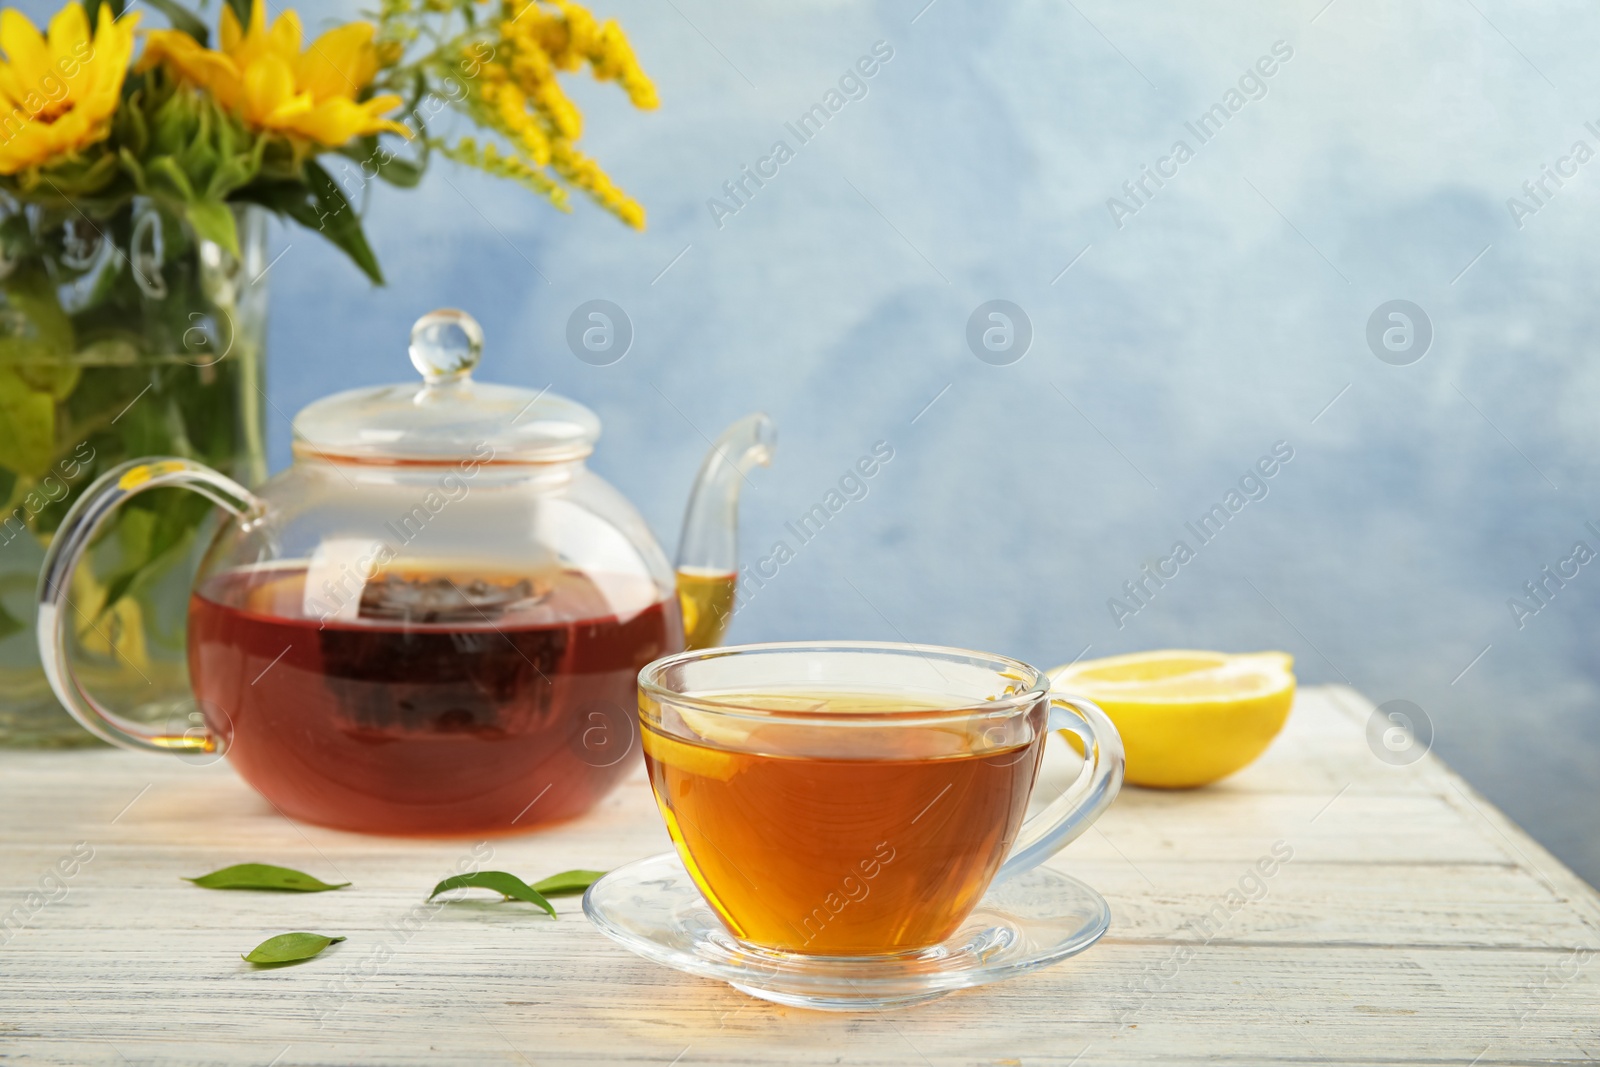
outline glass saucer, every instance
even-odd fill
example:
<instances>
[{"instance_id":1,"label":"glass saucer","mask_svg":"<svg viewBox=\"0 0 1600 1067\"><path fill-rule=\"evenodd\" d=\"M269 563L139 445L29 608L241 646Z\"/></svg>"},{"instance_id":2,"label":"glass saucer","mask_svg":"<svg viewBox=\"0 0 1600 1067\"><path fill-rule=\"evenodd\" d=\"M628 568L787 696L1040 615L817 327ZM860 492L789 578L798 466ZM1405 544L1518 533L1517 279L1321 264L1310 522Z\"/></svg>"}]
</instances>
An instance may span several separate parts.
<instances>
[{"instance_id":1,"label":"glass saucer","mask_svg":"<svg viewBox=\"0 0 1600 1067\"><path fill-rule=\"evenodd\" d=\"M1080 880L1039 867L991 889L953 938L923 951L886 958L812 957L753 948L737 942L709 909L675 853L665 853L622 866L597 882L584 894L584 913L601 932L641 956L691 974L721 980L750 995L791 1006L822 1010L855 1011L909 1006L964 988L993 983L1037 970L1083 951L1105 934L1110 922L1110 909L1100 894Z\"/></svg>"}]
</instances>

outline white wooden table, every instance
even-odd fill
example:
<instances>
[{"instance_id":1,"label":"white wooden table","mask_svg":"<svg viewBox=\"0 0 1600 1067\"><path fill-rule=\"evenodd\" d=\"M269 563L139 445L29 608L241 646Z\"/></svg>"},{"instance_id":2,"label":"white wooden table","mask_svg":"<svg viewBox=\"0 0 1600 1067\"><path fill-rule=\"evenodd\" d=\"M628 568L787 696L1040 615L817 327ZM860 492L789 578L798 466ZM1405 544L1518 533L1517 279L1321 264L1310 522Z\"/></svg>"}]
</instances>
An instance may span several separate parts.
<instances>
[{"instance_id":1,"label":"white wooden table","mask_svg":"<svg viewBox=\"0 0 1600 1067\"><path fill-rule=\"evenodd\" d=\"M592 930L570 897L554 923L525 905L474 903L419 909L427 890L476 844L367 838L293 824L277 816L226 769L113 751L0 754L0 911L26 923L0 947L0 1064L679 1064L842 1064L1450 1063L1483 1065L1600 1062L1600 897L1433 758L1393 768L1369 751L1363 730L1372 706L1348 689L1303 692L1283 736L1258 764L1221 785L1189 794L1127 790L1100 824L1054 862L1103 891L1115 914L1109 936L1085 954L1041 973L898 1012L835 1015L782 1008L634 958ZM571 867L607 868L668 847L641 773L586 819L533 835L492 841L486 866L536 877ZM279 862L355 887L314 896L203 891L179 880L232 862ZM272 933L304 928L350 939L303 966L255 972L237 955ZM78 841L94 855L58 888L30 897ZM1280 841L1294 856L1259 884L1248 876Z\"/></svg>"}]
</instances>

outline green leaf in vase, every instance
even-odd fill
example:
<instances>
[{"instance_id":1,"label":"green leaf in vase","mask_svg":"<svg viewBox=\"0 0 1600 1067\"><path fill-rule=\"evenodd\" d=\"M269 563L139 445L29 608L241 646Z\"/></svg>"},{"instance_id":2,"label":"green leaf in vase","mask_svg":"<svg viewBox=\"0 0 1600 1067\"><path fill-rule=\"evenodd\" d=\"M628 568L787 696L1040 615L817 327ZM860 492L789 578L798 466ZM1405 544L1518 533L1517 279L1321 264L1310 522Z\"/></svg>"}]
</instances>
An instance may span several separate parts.
<instances>
[{"instance_id":1,"label":"green leaf in vase","mask_svg":"<svg viewBox=\"0 0 1600 1067\"><path fill-rule=\"evenodd\" d=\"M429 900L441 893L458 888L485 888L499 893L506 899L514 899L535 904L545 910L553 919L556 915L555 909L543 895L514 875L497 871L481 871L450 877L437 884L429 896Z\"/></svg>"},{"instance_id":2,"label":"green leaf in vase","mask_svg":"<svg viewBox=\"0 0 1600 1067\"><path fill-rule=\"evenodd\" d=\"M4 302L20 314L8 316L0 331L0 361L11 363L27 361L61 360L75 348L72 324L62 307L52 282L41 269L20 270L4 281Z\"/></svg>"},{"instance_id":3,"label":"green leaf in vase","mask_svg":"<svg viewBox=\"0 0 1600 1067\"><path fill-rule=\"evenodd\" d=\"M306 932L291 932L270 937L241 958L255 965L274 965L292 963L309 959L319 954L329 946L347 940L342 936L330 936Z\"/></svg>"},{"instance_id":4,"label":"green leaf in vase","mask_svg":"<svg viewBox=\"0 0 1600 1067\"><path fill-rule=\"evenodd\" d=\"M372 134L351 141L337 151L361 166L364 175L369 170L375 171L377 177L398 188L413 188L421 183L432 147L425 136L420 136L413 142L417 147L418 158L414 160L403 159L381 142L378 135ZM406 108L409 121L417 121L409 115L416 110L414 102Z\"/></svg>"},{"instance_id":5,"label":"green leaf in vase","mask_svg":"<svg viewBox=\"0 0 1600 1067\"><path fill-rule=\"evenodd\" d=\"M310 892L321 892L342 888L352 883L329 884L302 872L269 864L247 863L226 867L202 876L184 879L204 888Z\"/></svg>"},{"instance_id":6,"label":"green leaf in vase","mask_svg":"<svg viewBox=\"0 0 1600 1067\"><path fill-rule=\"evenodd\" d=\"M158 488L135 498L124 506L116 526L116 532L126 563L107 580L105 599L99 614L109 612L124 597L139 591L147 580L153 579L182 557L210 508L207 499L172 488ZM163 454L171 451L162 449L133 449L128 454L148 453Z\"/></svg>"},{"instance_id":7,"label":"green leaf in vase","mask_svg":"<svg viewBox=\"0 0 1600 1067\"><path fill-rule=\"evenodd\" d=\"M8 612L2 603L0 606L0 641L27 628L26 624L22 621L17 619Z\"/></svg>"},{"instance_id":8,"label":"green leaf in vase","mask_svg":"<svg viewBox=\"0 0 1600 1067\"><path fill-rule=\"evenodd\" d=\"M240 254L237 229L233 210L225 203L219 200L201 200L186 204L185 213L197 236L215 243L237 258Z\"/></svg>"},{"instance_id":9,"label":"green leaf in vase","mask_svg":"<svg viewBox=\"0 0 1600 1067\"><path fill-rule=\"evenodd\" d=\"M46 393L54 400L59 402L69 396L81 377L82 368L78 363L61 361L17 363L15 370L22 379L35 390Z\"/></svg>"},{"instance_id":10,"label":"green leaf in vase","mask_svg":"<svg viewBox=\"0 0 1600 1067\"><path fill-rule=\"evenodd\" d=\"M167 17L173 28L188 34L203 47L208 44L208 31L206 25L195 15L173 0L148 0L149 4Z\"/></svg>"},{"instance_id":11,"label":"green leaf in vase","mask_svg":"<svg viewBox=\"0 0 1600 1067\"><path fill-rule=\"evenodd\" d=\"M149 125L145 110L145 104L149 97L149 88L140 88L132 93L123 106L118 108L113 118L113 142L119 146L118 151L122 163L126 166L130 158L137 160L148 148L150 136Z\"/></svg>"},{"instance_id":12,"label":"green leaf in vase","mask_svg":"<svg viewBox=\"0 0 1600 1067\"><path fill-rule=\"evenodd\" d=\"M532 889L548 897L574 895L582 894L596 881L607 872L576 869L555 874L533 884Z\"/></svg>"},{"instance_id":13,"label":"green leaf in vase","mask_svg":"<svg viewBox=\"0 0 1600 1067\"><path fill-rule=\"evenodd\" d=\"M5 280L2 302L10 312L0 324L0 453L9 468L28 480L44 476L55 458L56 404L76 386L80 370L66 358L73 348L73 328L44 273L27 269Z\"/></svg>"},{"instance_id":14,"label":"green leaf in vase","mask_svg":"<svg viewBox=\"0 0 1600 1067\"><path fill-rule=\"evenodd\" d=\"M209 179L205 192L208 197L218 200L226 199L236 190L246 185L260 173L268 140L263 136L255 142L254 146L244 151L226 155Z\"/></svg>"},{"instance_id":15,"label":"green leaf in vase","mask_svg":"<svg viewBox=\"0 0 1600 1067\"><path fill-rule=\"evenodd\" d=\"M0 364L0 454L10 469L27 478L37 479L47 472L53 459L55 426L55 400L48 391L35 390L25 379L16 367Z\"/></svg>"},{"instance_id":16,"label":"green leaf in vase","mask_svg":"<svg viewBox=\"0 0 1600 1067\"><path fill-rule=\"evenodd\" d=\"M12 264L14 274L18 265L24 263L39 252L39 241L31 228L26 214L22 212L15 212L0 216L0 255L7 262Z\"/></svg>"},{"instance_id":17,"label":"green leaf in vase","mask_svg":"<svg viewBox=\"0 0 1600 1067\"><path fill-rule=\"evenodd\" d=\"M145 166L146 180L160 191L185 202L193 201L195 197L193 186L187 174L173 155L165 154L151 159Z\"/></svg>"},{"instance_id":18,"label":"green leaf in vase","mask_svg":"<svg viewBox=\"0 0 1600 1067\"><path fill-rule=\"evenodd\" d=\"M359 215L338 184L328 172L312 159L305 163L305 177L316 200L317 228L331 241L342 250L378 285L385 284L382 272L366 238Z\"/></svg>"},{"instance_id":19,"label":"green leaf in vase","mask_svg":"<svg viewBox=\"0 0 1600 1067\"><path fill-rule=\"evenodd\" d=\"M36 181L49 183L51 193L69 205L78 203L107 192L107 188L115 179L120 169L117 154L104 144L84 154L69 155L50 165ZM36 179L24 179L24 183Z\"/></svg>"},{"instance_id":20,"label":"green leaf in vase","mask_svg":"<svg viewBox=\"0 0 1600 1067\"><path fill-rule=\"evenodd\" d=\"M90 0L86 6L88 21L91 26L98 24L98 11L103 6L110 8L113 15L118 18L122 17L125 7L125 0Z\"/></svg>"},{"instance_id":21,"label":"green leaf in vase","mask_svg":"<svg viewBox=\"0 0 1600 1067\"><path fill-rule=\"evenodd\" d=\"M385 285L383 275L362 228L359 216L331 175L313 160L307 160L303 167L304 181L258 181L242 189L234 199L260 204L318 232L343 251L378 285Z\"/></svg>"}]
</instances>

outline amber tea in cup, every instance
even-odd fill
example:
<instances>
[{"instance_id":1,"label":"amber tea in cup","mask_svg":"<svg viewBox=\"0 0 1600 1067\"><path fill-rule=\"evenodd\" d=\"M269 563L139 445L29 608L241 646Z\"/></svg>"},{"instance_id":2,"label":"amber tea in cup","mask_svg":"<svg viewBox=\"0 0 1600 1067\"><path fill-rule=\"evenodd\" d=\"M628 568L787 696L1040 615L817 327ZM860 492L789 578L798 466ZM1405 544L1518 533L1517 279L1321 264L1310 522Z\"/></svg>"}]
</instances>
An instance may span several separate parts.
<instances>
[{"instance_id":1,"label":"amber tea in cup","mask_svg":"<svg viewBox=\"0 0 1600 1067\"><path fill-rule=\"evenodd\" d=\"M1113 798L1121 776L1121 748L1114 729L1092 704L1051 698L1044 674L1017 661L958 650L906 645L816 644L749 646L667 657L640 674L643 745L655 796L679 855L711 908L737 940L757 948L819 956L877 956L925 949L954 935L994 880L1031 868L1083 831ZM1067 729L1082 738L1089 755L1075 784L1030 823L1024 819L1048 734L1052 729Z\"/></svg>"},{"instance_id":2,"label":"amber tea in cup","mask_svg":"<svg viewBox=\"0 0 1600 1067\"><path fill-rule=\"evenodd\" d=\"M884 749L870 759L828 758L789 752L783 738L773 738L774 753L730 750L675 739L646 727L644 745L653 783L676 844L692 861L697 883L735 935L748 942L793 950L841 955L936 943L948 936L982 896L1021 825L1042 749L1037 741L1009 747L931 752L908 730L905 738L885 738ZM750 696L752 707L797 702L843 715L912 709L873 694Z\"/></svg>"}]
</instances>

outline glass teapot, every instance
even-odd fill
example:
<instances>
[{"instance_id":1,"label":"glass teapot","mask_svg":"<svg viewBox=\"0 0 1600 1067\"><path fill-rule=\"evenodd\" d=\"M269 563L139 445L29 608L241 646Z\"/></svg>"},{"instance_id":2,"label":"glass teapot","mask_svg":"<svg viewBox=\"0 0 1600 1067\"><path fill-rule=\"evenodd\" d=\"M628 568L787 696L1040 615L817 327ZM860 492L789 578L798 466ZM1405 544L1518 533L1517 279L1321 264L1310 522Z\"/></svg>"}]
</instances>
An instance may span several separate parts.
<instances>
[{"instance_id":1,"label":"glass teapot","mask_svg":"<svg viewBox=\"0 0 1600 1067\"><path fill-rule=\"evenodd\" d=\"M210 468L182 459L137 460L106 473L76 500L49 550L40 579L38 637L47 675L60 701L90 732L126 748L196 754L224 753L240 775L288 817L358 831L411 834L507 833L581 814L637 763L636 674L661 655L718 643L734 602L738 497L748 469L769 463L776 433L765 414L740 419L719 438L699 470L686 513L675 573L636 509L584 464L601 430L594 412L561 396L471 380L483 346L479 324L460 310L425 315L412 330L410 356L425 382L346 391L311 403L293 421L294 464L253 493ZM105 520L129 497L162 485L189 488L231 513L204 558L188 609L188 660L198 711L183 733L134 721L103 705L76 680L66 652L77 612L70 602L71 576Z\"/></svg>"}]
</instances>

